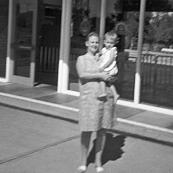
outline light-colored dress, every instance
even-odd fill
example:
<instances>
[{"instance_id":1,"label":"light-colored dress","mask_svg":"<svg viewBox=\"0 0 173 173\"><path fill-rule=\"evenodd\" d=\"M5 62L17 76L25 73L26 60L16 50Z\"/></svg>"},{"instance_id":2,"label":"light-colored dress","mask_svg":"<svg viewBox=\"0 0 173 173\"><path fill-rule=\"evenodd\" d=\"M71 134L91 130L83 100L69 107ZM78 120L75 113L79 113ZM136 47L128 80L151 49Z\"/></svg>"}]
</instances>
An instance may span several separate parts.
<instances>
[{"instance_id":1,"label":"light-colored dress","mask_svg":"<svg viewBox=\"0 0 173 173\"><path fill-rule=\"evenodd\" d=\"M101 63L100 61L100 66L101 68L105 66L111 57L111 54L114 53L114 57L115 56L112 62L110 62L110 63L104 70L105 72L109 72L110 75L116 75L118 73L118 69L116 61L117 53L117 49L118 48L114 47L110 49L106 49L105 47L101 49L102 56L100 57Z\"/></svg>"},{"instance_id":2,"label":"light-colored dress","mask_svg":"<svg viewBox=\"0 0 173 173\"><path fill-rule=\"evenodd\" d=\"M80 130L83 131L97 131L103 128L107 129L111 129L113 127L116 117L114 109L113 95L109 87L106 87L107 96L105 100L103 101L99 100L97 96L97 94L99 87L99 82L95 80L94 82L94 80L87 82L83 81L79 78L80 98L80 103L79 122ZM85 72L93 73L98 72L98 63L95 58L96 57L86 54L85 55L78 57L77 64L81 61L83 61L85 65L84 66L82 70Z\"/></svg>"}]
</instances>

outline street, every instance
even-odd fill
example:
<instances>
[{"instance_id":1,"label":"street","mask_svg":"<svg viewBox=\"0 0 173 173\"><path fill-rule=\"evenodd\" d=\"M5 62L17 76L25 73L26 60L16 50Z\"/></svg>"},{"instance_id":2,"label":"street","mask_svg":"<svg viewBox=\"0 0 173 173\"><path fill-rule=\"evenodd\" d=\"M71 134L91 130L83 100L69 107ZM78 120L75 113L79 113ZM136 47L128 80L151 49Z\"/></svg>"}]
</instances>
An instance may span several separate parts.
<instances>
[{"instance_id":1,"label":"street","mask_svg":"<svg viewBox=\"0 0 173 173\"><path fill-rule=\"evenodd\" d=\"M28 112L21 110L3 106L0 106L0 173L77 173L76 168L79 166L80 156L79 135L78 126L75 122L70 122L44 115ZM103 165L105 169L105 173L173 173L173 151L172 146L165 145L140 138L118 134L114 132L107 134L107 140L103 156ZM89 162L88 173L95 173L94 163L93 147L88 160Z\"/></svg>"}]
</instances>

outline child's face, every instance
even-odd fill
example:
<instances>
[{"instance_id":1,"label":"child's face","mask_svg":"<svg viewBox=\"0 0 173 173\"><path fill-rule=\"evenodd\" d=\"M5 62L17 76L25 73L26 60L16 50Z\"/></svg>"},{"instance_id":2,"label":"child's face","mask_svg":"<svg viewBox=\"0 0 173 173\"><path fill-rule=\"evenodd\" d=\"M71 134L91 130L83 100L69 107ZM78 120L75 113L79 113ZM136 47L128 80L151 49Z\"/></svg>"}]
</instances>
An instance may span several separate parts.
<instances>
[{"instance_id":1,"label":"child's face","mask_svg":"<svg viewBox=\"0 0 173 173\"><path fill-rule=\"evenodd\" d=\"M104 44L107 50L108 49L112 49L110 48L114 47L115 43L115 39L110 38L112 37L108 37L104 40Z\"/></svg>"}]
</instances>

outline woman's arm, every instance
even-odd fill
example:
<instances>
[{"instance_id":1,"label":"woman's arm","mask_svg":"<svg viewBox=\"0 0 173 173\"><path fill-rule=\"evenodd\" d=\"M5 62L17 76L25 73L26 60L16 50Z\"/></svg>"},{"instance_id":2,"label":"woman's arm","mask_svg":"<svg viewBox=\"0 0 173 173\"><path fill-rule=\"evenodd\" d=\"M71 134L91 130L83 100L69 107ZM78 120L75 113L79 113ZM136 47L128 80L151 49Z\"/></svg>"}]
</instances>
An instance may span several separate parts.
<instances>
[{"instance_id":1,"label":"woman's arm","mask_svg":"<svg viewBox=\"0 0 173 173\"><path fill-rule=\"evenodd\" d=\"M89 81L90 80L107 80L110 76L103 72L98 72L96 71L91 73L91 72L86 71L84 59L83 57L78 57L76 65L78 75L81 80L85 80Z\"/></svg>"}]
</instances>

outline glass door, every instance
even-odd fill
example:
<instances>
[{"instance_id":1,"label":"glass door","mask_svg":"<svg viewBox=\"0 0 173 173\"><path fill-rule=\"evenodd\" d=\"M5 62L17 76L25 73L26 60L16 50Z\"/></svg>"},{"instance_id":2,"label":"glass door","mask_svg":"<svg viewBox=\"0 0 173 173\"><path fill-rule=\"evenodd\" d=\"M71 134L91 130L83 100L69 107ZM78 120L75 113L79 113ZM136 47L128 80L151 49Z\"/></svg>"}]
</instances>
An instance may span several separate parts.
<instances>
[{"instance_id":1,"label":"glass door","mask_svg":"<svg viewBox=\"0 0 173 173\"><path fill-rule=\"evenodd\" d=\"M14 0L13 3L13 28L12 32L13 34L11 48L11 52L13 61L11 69L11 81L13 82L27 85L32 86L34 85L35 69L36 46L37 34L37 14L38 0Z\"/></svg>"}]
</instances>

